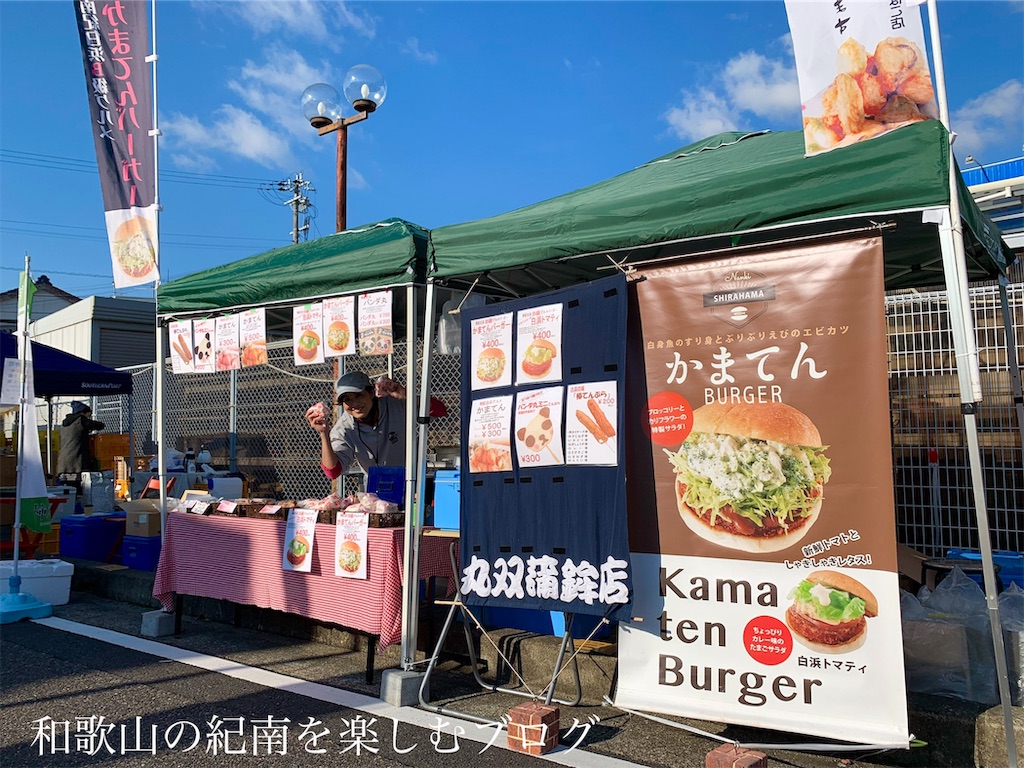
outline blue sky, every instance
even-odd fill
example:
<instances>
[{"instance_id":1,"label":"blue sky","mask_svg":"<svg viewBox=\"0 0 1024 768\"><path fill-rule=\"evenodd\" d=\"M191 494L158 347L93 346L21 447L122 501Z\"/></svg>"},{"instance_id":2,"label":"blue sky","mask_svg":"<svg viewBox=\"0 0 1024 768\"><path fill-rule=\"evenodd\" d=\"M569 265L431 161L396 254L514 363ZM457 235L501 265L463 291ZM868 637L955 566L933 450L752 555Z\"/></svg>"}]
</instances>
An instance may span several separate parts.
<instances>
[{"instance_id":1,"label":"blue sky","mask_svg":"<svg viewBox=\"0 0 1024 768\"><path fill-rule=\"evenodd\" d=\"M349 129L348 224L353 226L396 216L430 228L494 215L591 184L721 130L797 130L801 114L784 1L638 2L230 2L157 0L162 220L162 280L170 279L291 243L291 211L260 187L301 173L316 189L312 237L334 231L335 138L317 136L301 116L297 102L304 87L319 80L340 86L348 67L365 62L381 70L389 83L387 101L370 119ZM27 251L35 274L78 296L114 294L73 2L2 0L0 4L0 291L14 288ZM939 0L938 9L956 155L991 162L1024 155L1024 1ZM152 297L152 286L118 291L118 295Z\"/></svg>"}]
</instances>

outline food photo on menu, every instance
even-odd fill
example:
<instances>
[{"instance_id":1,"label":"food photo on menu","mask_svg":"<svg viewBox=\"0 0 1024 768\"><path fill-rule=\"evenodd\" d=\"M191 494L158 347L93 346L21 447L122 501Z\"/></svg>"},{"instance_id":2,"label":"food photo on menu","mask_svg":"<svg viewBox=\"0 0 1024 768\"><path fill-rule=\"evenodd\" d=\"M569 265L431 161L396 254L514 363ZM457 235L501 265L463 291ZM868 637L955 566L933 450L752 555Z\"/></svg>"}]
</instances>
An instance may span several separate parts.
<instances>
[{"instance_id":1,"label":"food photo on menu","mask_svg":"<svg viewBox=\"0 0 1024 768\"><path fill-rule=\"evenodd\" d=\"M516 329L518 356L517 384L527 384L546 381L559 381L562 377L560 348L562 344L562 304L553 304L521 310L516 315Z\"/></svg>"},{"instance_id":2,"label":"food photo on menu","mask_svg":"<svg viewBox=\"0 0 1024 768\"><path fill-rule=\"evenodd\" d=\"M324 343L326 347L324 351L324 357L334 357L355 354L355 349L353 329L355 325L355 297L351 296L324 299L323 306Z\"/></svg>"},{"instance_id":3,"label":"food photo on menu","mask_svg":"<svg viewBox=\"0 0 1024 768\"><path fill-rule=\"evenodd\" d=\"M467 448L469 468L470 473L511 471L513 469L511 447L510 430L512 411L512 395L489 398L485 398L473 401L471 408Z\"/></svg>"},{"instance_id":4,"label":"food photo on menu","mask_svg":"<svg viewBox=\"0 0 1024 768\"><path fill-rule=\"evenodd\" d=\"M618 417L617 382L609 381L570 385L567 390L566 421L566 463L581 465L589 464L610 466L617 463L617 425Z\"/></svg>"},{"instance_id":5,"label":"food photo on menu","mask_svg":"<svg viewBox=\"0 0 1024 768\"><path fill-rule=\"evenodd\" d=\"M509 386L512 382L511 367L509 363L512 347L512 312L470 320L470 382L471 390Z\"/></svg>"},{"instance_id":6,"label":"food photo on menu","mask_svg":"<svg viewBox=\"0 0 1024 768\"><path fill-rule=\"evenodd\" d=\"M559 386L532 390L518 393L516 401L516 436L517 458L520 468L527 468L565 464L561 435L564 389Z\"/></svg>"}]
</instances>

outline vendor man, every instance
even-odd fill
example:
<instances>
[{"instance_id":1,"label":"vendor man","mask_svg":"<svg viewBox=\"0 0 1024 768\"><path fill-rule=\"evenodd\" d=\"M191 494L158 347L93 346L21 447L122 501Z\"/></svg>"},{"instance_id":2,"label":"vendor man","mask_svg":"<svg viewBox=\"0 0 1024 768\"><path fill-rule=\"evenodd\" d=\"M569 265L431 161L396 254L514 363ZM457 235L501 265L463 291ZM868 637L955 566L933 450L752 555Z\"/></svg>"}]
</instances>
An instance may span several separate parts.
<instances>
[{"instance_id":1,"label":"vendor man","mask_svg":"<svg viewBox=\"0 0 1024 768\"><path fill-rule=\"evenodd\" d=\"M335 386L336 402L343 407L338 422L331 427L329 413L321 402L311 406L306 413L307 422L319 434L321 443L321 467L329 479L337 478L356 461L365 471L374 466L404 466L406 445L406 388L385 377L375 386L364 372L354 371L345 374L338 379Z\"/></svg>"}]
</instances>

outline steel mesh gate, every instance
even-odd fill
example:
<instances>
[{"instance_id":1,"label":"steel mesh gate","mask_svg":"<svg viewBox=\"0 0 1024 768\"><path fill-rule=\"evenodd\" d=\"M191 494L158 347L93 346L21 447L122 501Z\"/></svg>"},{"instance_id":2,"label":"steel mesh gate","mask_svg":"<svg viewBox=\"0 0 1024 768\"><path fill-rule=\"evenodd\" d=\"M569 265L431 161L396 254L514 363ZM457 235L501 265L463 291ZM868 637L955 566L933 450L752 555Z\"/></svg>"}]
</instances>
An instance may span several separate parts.
<instances>
[{"instance_id":1,"label":"steel mesh gate","mask_svg":"<svg viewBox=\"0 0 1024 768\"><path fill-rule=\"evenodd\" d=\"M960 413L953 344L944 292L898 292L886 296L894 474L898 541L932 557L954 547L978 548L964 426ZM243 369L236 373L236 469L250 477L251 494L296 499L327 496L332 486L318 469L319 442L302 417L307 407L318 400L331 400L334 377L333 363L294 367L289 341L269 345L269 365ZM1024 465L1008 367L1006 343L998 287L983 286L970 289L980 359L983 395L977 416L993 548L1016 551L1024 549ZM231 373L171 375L165 377L165 436L168 448L179 450L209 448L218 468L228 468L231 451ZM137 455L155 454L155 423L152 368L133 369L132 419L128 424L126 397L97 398L96 417L107 424L107 431L131 432ZM428 450L459 444L459 355L432 355L431 393L445 404L448 414L430 421ZM1024 359L1024 285L1019 280L1008 287L1018 360ZM344 357L348 370L364 370L372 379L388 371L388 357ZM405 345L397 346L392 361L396 379L404 380ZM358 481L350 476L343 490L351 491Z\"/></svg>"}]
</instances>

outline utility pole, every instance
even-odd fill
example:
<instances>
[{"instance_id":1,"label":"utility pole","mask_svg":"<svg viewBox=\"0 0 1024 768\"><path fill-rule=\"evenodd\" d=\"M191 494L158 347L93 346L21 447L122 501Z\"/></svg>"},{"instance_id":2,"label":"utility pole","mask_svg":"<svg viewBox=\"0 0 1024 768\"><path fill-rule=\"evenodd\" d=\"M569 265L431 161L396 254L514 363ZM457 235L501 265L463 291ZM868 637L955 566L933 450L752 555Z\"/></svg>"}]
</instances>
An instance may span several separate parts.
<instances>
[{"instance_id":1,"label":"utility pole","mask_svg":"<svg viewBox=\"0 0 1024 768\"><path fill-rule=\"evenodd\" d=\"M298 243L300 239L300 234L308 233L309 227L309 221L308 216L302 228L299 224L299 215L310 208L310 200L304 193L315 191L310 182L303 179L301 172L297 172L293 178L277 183L278 192L291 192L291 199L283 201L283 205L289 205L292 209L293 227L291 233L293 243Z\"/></svg>"}]
</instances>

